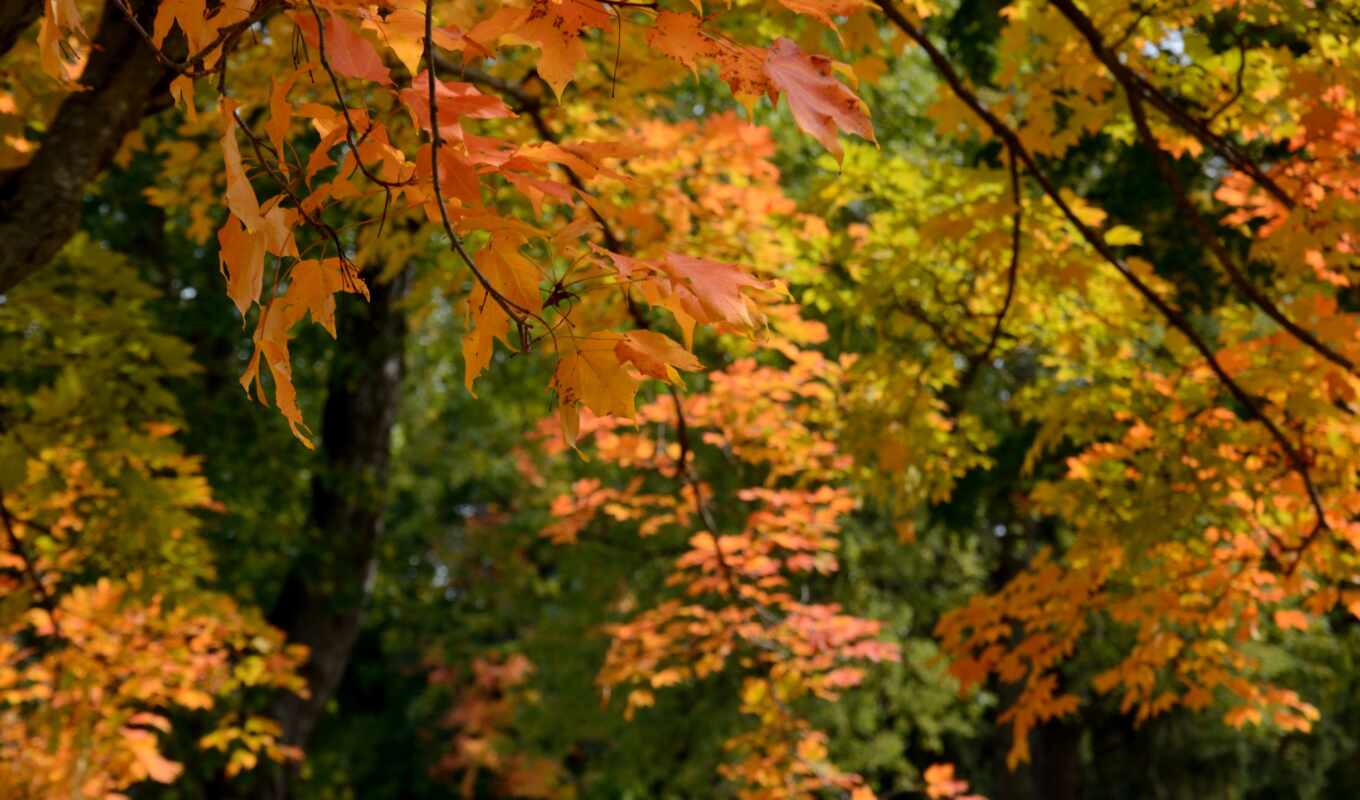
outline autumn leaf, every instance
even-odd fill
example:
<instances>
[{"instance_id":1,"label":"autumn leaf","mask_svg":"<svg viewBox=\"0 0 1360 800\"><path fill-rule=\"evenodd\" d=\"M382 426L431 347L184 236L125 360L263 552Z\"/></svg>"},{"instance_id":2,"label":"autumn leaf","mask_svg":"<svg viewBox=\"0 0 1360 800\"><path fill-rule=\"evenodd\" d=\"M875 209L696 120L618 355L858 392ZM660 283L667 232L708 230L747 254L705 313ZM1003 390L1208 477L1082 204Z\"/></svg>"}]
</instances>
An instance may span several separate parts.
<instances>
[{"instance_id":1,"label":"autumn leaf","mask_svg":"<svg viewBox=\"0 0 1360 800\"><path fill-rule=\"evenodd\" d=\"M219 252L219 263L228 283L228 295L243 316L252 304L259 300L262 289L264 259L266 240L264 235L247 231L235 214L229 214L226 222L218 232Z\"/></svg>"},{"instance_id":2,"label":"autumn leaf","mask_svg":"<svg viewBox=\"0 0 1360 800\"><path fill-rule=\"evenodd\" d=\"M833 31L840 31L833 17L848 17L858 11L873 7L872 3L867 0L778 0L782 5L795 13L812 17Z\"/></svg>"},{"instance_id":3,"label":"autumn leaf","mask_svg":"<svg viewBox=\"0 0 1360 800\"><path fill-rule=\"evenodd\" d=\"M620 361L615 349L621 339L620 335L607 332L601 332L570 340L561 350L551 384L562 405L583 404L598 414L629 418L634 417L634 399L639 382Z\"/></svg>"},{"instance_id":4,"label":"autumn leaf","mask_svg":"<svg viewBox=\"0 0 1360 800\"><path fill-rule=\"evenodd\" d=\"M658 52L677 61L696 74L701 60L712 58L715 50L714 41L701 30L701 20L693 14L665 11L659 11L647 35L648 43Z\"/></svg>"},{"instance_id":5,"label":"autumn leaf","mask_svg":"<svg viewBox=\"0 0 1360 800\"><path fill-rule=\"evenodd\" d=\"M167 759L159 752L155 735L148 731L138 728L124 727L123 732L124 739L128 748L135 757L141 773L148 779L161 783L172 783L184 769L181 765Z\"/></svg>"},{"instance_id":6,"label":"autumn leaf","mask_svg":"<svg viewBox=\"0 0 1360 800\"><path fill-rule=\"evenodd\" d=\"M1310 619L1307 614L1299 610L1281 609L1274 612L1274 619L1276 626L1283 630L1297 629L1298 630L1305 630L1309 627Z\"/></svg>"},{"instance_id":7,"label":"autumn leaf","mask_svg":"<svg viewBox=\"0 0 1360 800\"><path fill-rule=\"evenodd\" d=\"M758 316L744 290L751 289L768 290L774 285L770 282L755 278L735 265L688 256L668 254L658 267L670 277L673 295L663 302L673 311L697 322L711 324L728 324L752 330L758 323ZM682 325L687 325L685 335L687 346L692 346L692 324L682 319Z\"/></svg>"},{"instance_id":8,"label":"autumn leaf","mask_svg":"<svg viewBox=\"0 0 1360 800\"><path fill-rule=\"evenodd\" d=\"M510 42L531 44L541 50L536 69L558 98L573 79L577 65L586 58L587 52L581 37L586 28L601 28L611 24L612 18L601 5L590 0L534 0L527 9L504 7L468 31L467 37L488 47L504 38Z\"/></svg>"},{"instance_id":9,"label":"autumn leaf","mask_svg":"<svg viewBox=\"0 0 1360 800\"><path fill-rule=\"evenodd\" d=\"M600 4L586 0L535 0L523 24L514 32L516 36L535 43L542 53L536 68L560 99L567 84L573 79L576 67L587 56L581 33L587 28L602 28L611 23L611 17Z\"/></svg>"},{"instance_id":10,"label":"autumn leaf","mask_svg":"<svg viewBox=\"0 0 1360 800\"><path fill-rule=\"evenodd\" d=\"M472 327L463 337L461 346L464 359L464 376L466 389L475 397L474 382L490 363L494 350L494 342L498 340L504 341L511 322L501 307L489 295L483 287L478 287L467 299L467 317Z\"/></svg>"},{"instance_id":11,"label":"autumn leaf","mask_svg":"<svg viewBox=\"0 0 1360 800\"><path fill-rule=\"evenodd\" d=\"M680 383L680 378L676 370L680 369L692 371L701 369L702 365L694 355L663 334L652 331L638 330L623 334L615 346L615 354L620 362L633 364L642 374L671 383Z\"/></svg>"},{"instance_id":12,"label":"autumn leaf","mask_svg":"<svg viewBox=\"0 0 1360 800\"><path fill-rule=\"evenodd\" d=\"M437 81L435 85L441 135L453 140L462 140L463 134L460 120L464 118L485 119L514 117L513 113L498 96L484 94L470 83ZM430 130L430 118L428 72L422 71L413 78L411 85L400 92L400 98L420 128Z\"/></svg>"},{"instance_id":13,"label":"autumn leaf","mask_svg":"<svg viewBox=\"0 0 1360 800\"><path fill-rule=\"evenodd\" d=\"M298 261L293 265L288 274L289 284L287 293L275 303L280 305L286 321L290 325L300 320L304 314L310 315L313 321L322 326L332 337L336 337L335 320L335 294L343 292L355 293L368 298L367 287L361 278L353 273L352 267L336 258L322 260L310 259Z\"/></svg>"},{"instance_id":14,"label":"autumn leaf","mask_svg":"<svg viewBox=\"0 0 1360 800\"><path fill-rule=\"evenodd\" d=\"M824 147L839 159L843 153L838 138L838 130L853 133L867 140L876 142L872 125L863 102L843 84L832 77L832 62L825 57L805 54L791 40L780 38L770 46L764 65L766 73L787 99L795 120L800 128L820 141Z\"/></svg>"},{"instance_id":15,"label":"autumn leaf","mask_svg":"<svg viewBox=\"0 0 1360 800\"><path fill-rule=\"evenodd\" d=\"M221 141L226 177L226 201L229 209L240 221L247 231L254 231L260 222L260 207L257 197L245 171L236 137L236 122L234 114L237 105L235 101L224 98L222 102L223 125Z\"/></svg>"},{"instance_id":16,"label":"autumn leaf","mask_svg":"<svg viewBox=\"0 0 1360 800\"><path fill-rule=\"evenodd\" d=\"M385 67L374 45L346 22L336 13L331 13L327 18L324 32L328 61L336 72L345 76L374 82L383 85L391 85L390 71Z\"/></svg>"}]
</instances>

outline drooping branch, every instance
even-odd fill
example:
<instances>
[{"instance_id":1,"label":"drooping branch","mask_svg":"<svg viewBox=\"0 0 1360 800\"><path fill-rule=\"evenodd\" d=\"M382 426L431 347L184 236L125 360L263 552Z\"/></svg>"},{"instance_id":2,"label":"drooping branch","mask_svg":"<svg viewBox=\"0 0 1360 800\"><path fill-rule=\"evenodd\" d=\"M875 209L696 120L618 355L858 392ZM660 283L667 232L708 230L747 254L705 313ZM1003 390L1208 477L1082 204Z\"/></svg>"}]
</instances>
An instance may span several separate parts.
<instances>
[{"instance_id":1,"label":"drooping branch","mask_svg":"<svg viewBox=\"0 0 1360 800\"><path fill-rule=\"evenodd\" d=\"M1093 22L1070 0L1050 0L1054 6L1070 21L1092 48L1094 52L1122 83L1127 79L1135 94L1140 95L1201 142L1206 147L1217 152L1234 168L1246 174L1285 207L1292 210L1296 204L1293 198L1250 157L1231 141L1213 131L1208 123L1183 108L1143 76L1129 68L1104 46L1103 38Z\"/></svg>"},{"instance_id":2,"label":"drooping branch","mask_svg":"<svg viewBox=\"0 0 1360 800\"><path fill-rule=\"evenodd\" d=\"M936 71L954 93L1020 161L1045 194L1094 251L1105 261L1174 328L1188 340L1215 376L1244 409L1248 418L1261 424L1282 452L1291 469L1300 477L1316 517L1314 532L1330 528L1322 501L1312 477L1309 460L1258 404L1225 370L1204 338L1196 331L1187 318L1141 278L1113 251L1100 234L1082 221L1013 129L987 108L967 85L949 60L924 33L889 0L875 0L876 4L892 24L920 46Z\"/></svg>"},{"instance_id":3,"label":"drooping branch","mask_svg":"<svg viewBox=\"0 0 1360 800\"><path fill-rule=\"evenodd\" d=\"M1143 99L1148 93L1146 81L1124 63L1105 44L1098 30L1069 0L1052 0L1053 5L1063 14L1086 40L1092 51L1123 88L1131 114L1141 142L1153 155L1160 177L1171 193L1181 214L1192 227L1197 237L1216 260L1239 292L1293 337L1328 360L1351 372L1356 372L1356 364L1292 320L1248 279L1220 238L1212 232L1190 200L1186 187L1174 168L1170 156L1160 144L1149 125Z\"/></svg>"},{"instance_id":4,"label":"drooping branch","mask_svg":"<svg viewBox=\"0 0 1360 800\"><path fill-rule=\"evenodd\" d=\"M425 0L425 27L423 40L427 79L429 123L431 138L431 148L430 159L433 190L443 229L450 240L451 247L472 273L476 280L487 294L519 328L522 349L528 350L528 321L531 317L531 312L508 299L487 278L466 249L461 238L452 227L444 200L440 181L439 154L442 143L439 119L436 71L437 64L433 34L433 0ZM546 329L550 327L545 321L540 320Z\"/></svg>"}]
</instances>

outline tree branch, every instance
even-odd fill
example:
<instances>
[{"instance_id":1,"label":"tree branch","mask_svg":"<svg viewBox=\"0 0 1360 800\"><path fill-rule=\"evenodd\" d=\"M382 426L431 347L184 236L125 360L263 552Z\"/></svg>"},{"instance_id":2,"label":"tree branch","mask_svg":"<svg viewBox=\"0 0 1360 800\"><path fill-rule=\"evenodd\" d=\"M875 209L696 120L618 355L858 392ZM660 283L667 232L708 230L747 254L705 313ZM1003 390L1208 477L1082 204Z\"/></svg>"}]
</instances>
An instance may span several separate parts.
<instances>
[{"instance_id":1,"label":"tree branch","mask_svg":"<svg viewBox=\"0 0 1360 800\"><path fill-rule=\"evenodd\" d=\"M1135 273L1107 245L1101 235L1081 220L1025 146L1015 131L983 105L943 54L924 33L888 0L874 0L889 21L922 48L935 69L954 93L1022 163L1044 192L1088 244L1106 261L1174 328L1186 337L1216 377L1246 411L1247 417L1262 425L1280 449L1293 471L1299 475L1316 516L1315 531L1329 529L1322 501L1312 477L1308 459L1274 422L1224 369L1203 337L1193 328L1188 319Z\"/></svg>"},{"instance_id":2,"label":"tree branch","mask_svg":"<svg viewBox=\"0 0 1360 800\"><path fill-rule=\"evenodd\" d=\"M1182 215L1190 224L1203 245L1209 250L1239 292L1298 341L1347 371L1356 372L1356 363L1335 350L1289 318L1275 303L1254 286L1237 264L1221 240L1212 232L1190 200L1186 187L1175 170L1169 154L1163 149L1150 127L1143 104L1143 86L1138 75L1125 65L1104 43L1099 31L1069 0L1050 0L1087 41L1093 52L1123 88L1140 140L1152 153L1162 181L1170 191Z\"/></svg>"},{"instance_id":3,"label":"tree branch","mask_svg":"<svg viewBox=\"0 0 1360 800\"><path fill-rule=\"evenodd\" d=\"M107 167L127 134L136 128L145 114L149 102L171 75L115 6L112 2L106 5L81 81L86 90L72 93L63 102L37 153L27 165L0 180L0 294L7 291L48 263L79 227L85 187Z\"/></svg>"}]
</instances>

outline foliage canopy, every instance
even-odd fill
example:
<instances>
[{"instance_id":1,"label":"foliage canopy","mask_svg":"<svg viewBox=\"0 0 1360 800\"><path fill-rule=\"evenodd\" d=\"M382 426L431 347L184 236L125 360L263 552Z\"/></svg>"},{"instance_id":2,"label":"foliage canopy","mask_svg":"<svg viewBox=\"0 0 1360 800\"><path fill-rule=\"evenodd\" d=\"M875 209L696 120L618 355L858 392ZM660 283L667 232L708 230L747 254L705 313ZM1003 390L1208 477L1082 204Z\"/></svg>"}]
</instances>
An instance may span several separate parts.
<instances>
[{"instance_id":1,"label":"foliage canopy","mask_svg":"<svg viewBox=\"0 0 1360 800\"><path fill-rule=\"evenodd\" d=\"M1360 299L1354 293L1360 185L1360 6L1351 0L960 0L675 0L0 0L0 793L24 798L152 796L873 797L1081 797L1084 785L1135 796L1353 792L1360 562ZM1287 754L1260 775L1262 754Z\"/></svg>"}]
</instances>

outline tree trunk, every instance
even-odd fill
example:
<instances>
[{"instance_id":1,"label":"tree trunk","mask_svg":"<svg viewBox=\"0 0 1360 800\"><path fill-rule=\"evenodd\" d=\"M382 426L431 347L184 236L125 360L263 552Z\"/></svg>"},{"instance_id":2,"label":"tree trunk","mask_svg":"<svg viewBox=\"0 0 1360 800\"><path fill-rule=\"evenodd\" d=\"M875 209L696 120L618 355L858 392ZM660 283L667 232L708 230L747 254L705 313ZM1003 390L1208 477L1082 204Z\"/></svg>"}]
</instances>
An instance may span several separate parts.
<instances>
[{"instance_id":1,"label":"tree trunk","mask_svg":"<svg viewBox=\"0 0 1360 800\"><path fill-rule=\"evenodd\" d=\"M19 39L40 16L42 9L42 3L31 0L0 0L0 57L9 52Z\"/></svg>"},{"instance_id":2,"label":"tree trunk","mask_svg":"<svg viewBox=\"0 0 1360 800\"><path fill-rule=\"evenodd\" d=\"M1046 723L1038 729L1034 768L1036 781L1036 797L1046 800L1079 800L1083 795L1081 776L1081 760L1080 749L1083 726L1064 720Z\"/></svg>"},{"instance_id":3,"label":"tree trunk","mask_svg":"<svg viewBox=\"0 0 1360 800\"><path fill-rule=\"evenodd\" d=\"M106 168L128 133L138 127L152 97L165 91L170 74L115 4L108 1L81 81L84 90L71 93L63 102L37 153L26 166L0 176L0 295L49 262L79 227L81 206L86 186ZM27 29L42 3L29 0L29 16L12 0L0 0L0 39L10 44ZM156 3L134 3L148 19L153 14Z\"/></svg>"},{"instance_id":4,"label":"tree trunk","mask_svg":"<svg viewBox=\"0 0 1360 800\"><path fill-rule=\"evenodd\" d=\"M339 351L331 373L322 424L321 464L312 484L312 500L304 554L291 566L270 621L285 632L289 641L306 645L311 653L304 670L311 697L282 696L273 709L287 743L304 747L320 717L322 709L337 688L359 632L364 601L368 595L375 562L376 545L382 536L388 479L390 437L400 399L406 326L404 311L398 307L406 291L408 275L404 271L390 282L374 284L368 304L351 297L341 297ZM278 770L270 788L275 800L287 797L291 770Z\"/></svg>"}]
</instances>

